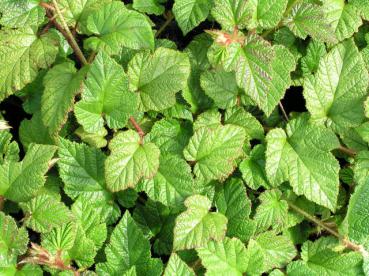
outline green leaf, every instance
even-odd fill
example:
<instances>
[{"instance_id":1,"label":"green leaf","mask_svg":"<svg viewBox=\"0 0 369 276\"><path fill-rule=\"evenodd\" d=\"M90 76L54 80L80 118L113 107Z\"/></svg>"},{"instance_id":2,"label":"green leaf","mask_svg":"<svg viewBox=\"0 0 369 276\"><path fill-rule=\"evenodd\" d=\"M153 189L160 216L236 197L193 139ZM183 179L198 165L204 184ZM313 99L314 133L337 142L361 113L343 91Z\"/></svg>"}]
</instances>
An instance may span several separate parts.
<instances>
[{"instance_id":1,"label":"green leaf","mask_svg":"<svg viewBox=\"0 0 369 276\"><path fill-rule=\"evenodd\" d=\"M82 82L85 76L85 70L77 71L72 62L66 62L61 64L57 65L50 69L43 79L45 88L44 92L42 95L41 111L43 123L49 128L50 133L54 135L58 133L67 119L67 115L72 108L74 103L74 97L77 95L81 88Z\"/></svg>"},{"instance_id":2,"label":"green leaf","mask_svg":"<svg viewBox=\"0 0 369 276\"><path fill-rule=\"evenodd\" d=\"M24 28L22 29L2 29L0 32L0 62L1 66L0 71L0 92L0 99L2 100L17 91L25 87L26 84L30 83L36 78L39 69L48 67L54 62L58 48L56 47L57 42L52 35L48 33L39 37L33 29L29 28Z\"/></svg>"},{"instance_id":3,"label":"green leaf","mask_svg":"<svg viewBox=\"0 0 369 276\"><path fill-rule=\"evenodd\" d=\"M354 33L358 32L359 27L362 25L362 20L361 20L359 11L354 5L350 4L346 4L344 0L329 0L325 1L323 7L327 15L328 22L334 31L338 41L342 41L347 38L351 37Z\"/></svg>"},{"instance_id":4,"label":"green leaf","mask_svg":"<svg viewBox=\"0 0 369 276\"><path fill-rule=\"evenodd\" d=\"M104 243L107 236L107 229L102 217L95 209L91 201L80 197L72 206L71 210L73 214L76 219L78 224L83 231L85 237L91 240L97 249L100 249Z\"/></svg>"},{"instance_id":5,"label":"green leaf","mask_svg":"<svg viewBox=\"0 0 369 276\"><path fill-rule=\"evenodd\" d=\"M76 226L73 222L69 222L57 227L54 227L50 232L42 234L42 246L51 253L56 255L58 251L59 252L63 252L62 255L65 255L73 246L75 242L76 236Z\"/></svg>"},{"instance_id":6,"label":"green leaf","mask_svg":"<svg viewBox=\"0 0 369 276\"><path fill-rule=\"evenodd\" d=\"M353 276L364 275L362 269L362 258L359 253L355 252L343 253L336 252L333 245L337 245L333 237L324 237L314 242L308 241L302 246L302 260L292 262L288 267L288 275L297 275L295 276L310 275L315 276L322 275Z\"/></svg>"},{"instance_id":7,"label":"green leaf","mask_svg":"<svg viewBox=\"0 0 369 276\"><path fill-rule=\"evenodd\" d=\"M63 139L60 139L59 144L58 156L60 160L58 163L60 176L65 184L64 189L67 195L74 199L81 196L91 200L98 201L102 199L107 198L109 193L106 189L106 185L104 175L104 164L106 157L100 150L90 147L84 144L80 144Z\"/></svg>"},{"instance_id":8,"label":"green leaf","mask_svg":"<svg viewBox=\"0 0 369 276\"><path fill-rule=\"evenodd\" d=\"M184 35L185 35L189 32L196 27L207 18L209 14L213 4L211 0L175 0L174 3L173 10L176 20Z\"/></svg>"},{"instance_id":9,"label":"green leaf","mask_svg":"<svg viewBox=\"0 0 369 276\"><path fill-rule=\"evenodd\" d=\"M224 240L219 242L211 241L203 248L196 249L201 259L202 263L207 270L206 275L230 275L241 276L247 271L248 263L248 257L245 246L241 241L237 239L233 239L225 238Z\"/></svg>"},{"instance_id":10,"label":"green leaf","mask_svg":"<svg viewBox=\"0 0 369 276\"><path fill-rule=\"evenodd\" d=\"M201 128L205 128L210 130L214 130L221 126L221 118L222 116L220 112L216 109L211 109L199 115L193 125L193 129L195 132Z\"/></svg>"},{"instance_id":11,"label":"green leaf","mask_svg":"<svg viewBox=\"0 0 369 276\"><path fill-rule=\"evenodd\" d=\"M301 58L301 68L303 72L303 73L307 75L311 73L315 74L319 67L319 65L321 58L325 56L327 53L326 47L324 43L313 40L309 42L309 43L306 50L306 54L305 56Z\"/></svg>"},{"instance_id":12,"label":"green leaf","mask_svg":"<svg viewBox=\"0 0 369 276\"><path fill-rule=\"evenodd\" d=\"M25 253L27 249L28 238L28 234L25 228L18 228L15 220L11 217L6 215L2 212L0 212L0 249L1 247L0 254L0 266L2 266L3 262L9 261L10 262L16 262L17 256Z\"/></svg>"},{"instance_id":13,"label":"green leaf","mask_svg":"<svg viewBox=\"0 0 369 276\"><path fill-rule=\"evenodd\" d=\"M36 197L25 203L21 203L20 205L22 209L25 214L25 224L32 229L37 232L44 233L49 232L55 227L60 226L68 222L73 218L68 208L61 202L57 200L53 197L45 194L36 196Z\"/></svg>"},{"instance_id":14,"label":"green leaf","mask_svg":"<svg viewBox=\"0 0 369 276\"><path fill-rule=\"evenodd\" d=\"M207 96L209 96L214 102L217 107L224 109L237 105L237 98L239 91L236 81L234 72L226 72L223 70L218 70L216 71L205 71L201 76L200 82L202 88Z\"/></svg>"},{"instance_id":15,"label":"green leaf","mask_svg":"<svg viewBox=\"0 0 369 276\"><path fill-rule=\"evenodd\" d=\"M312 120L320 124L324 124L330 126L336 131L341 131L346 130L351 127L358 126L364 119L364 111L362 103L366 96L369 80L368 74L363 60L353 40L348 40L333 48L326 56L321 59L318 70L314 78L306 78L304 86L304 95L306 99L306 105L312 116Z\"/></svg>"},{"instance_id":16,"label":"green leaf","mask_svg":"<svg viewBox=\"0 0 369 276\"><path fill-rule=\"evenodd\" d=\"M87 20L87 30L97 36L88 38L84 42L85 47L89 48L96 51L103 48L108 54L118 54L122 47L125 47L135 49L154 49L154 37L150 25L145 16L135 11L129 10L120 2L114 1L107 4L90 14Z\"/></svg>"},{"instance_id":17,"label":"green leaf","mask_svg":"<svg viewBox=\"0 0 369 276\"><path fill-rule=\"evenodd\" d=\"M134 188L140 179L150 179L154 177L158 170L159 164L160 151L156 145L152 143L142 143L142 142L138 134L132 130L118 133L111 141L109 145L111 152L110 156L106 159L105 166L105 176L108 189L112 191L117 191L124 190L130 187Z\"/></svg>"},{"instance_id":18,"label":"green leaf","mask_svg":"<svg viewBox=\"0 0 369 276\"><path fill-rule=\"evenodd\" d=\"M86 131L93 132L98 132L104 127L104 118L109 128L123 128L126 124L129 117L133 114L137 107L137 95L129 91L128 86L128 79L122 67L118 64L104 52L100 52L96 57L89 70L82 95L82 100L77 103L75 109L75 114L79 123L83 126Z\"/></svg>"},{"instance_id":19,"label":"green leaf","mask_svg":"<svg viewBox=\"0 0 369 276\"><path fill-rule=\"evenodd\" d=\"M264 131L263 127L259 121L252 115L243 108L241 107L235 106L235 107L227 109L225 114L224 115L224 120L225 124L230 124L239 126L244 128L246 132L246 135L251 139L256 139L263 140L264 138Z\"/></svg>"},{"instance_id":20,"label":"green leaf","mask_svg":"<svg viewBox=\"0 0 369 276\"><path fill-rule=\"evenodd\" d=\"M245 40L244 44L233 43L228 47L224 65L227 70L235 70L236 74L236 79L239 86L243 88L248 96L268 115L270 115L278 103L283 97L286 89L290 87L291 83L290 72L295 69L295 60L293 56L285 47L278 45L273 47L267 41L256 35L250 35Z\"/></svg>"},{"instance_id":21,"label":"green leaf","mask_svg":"<svg viewBox=\"0 0 369 276\"><path fill-rule=\"evenodd\" d=\"M179 215L176 220L174 231L174 237L173 246L175 251L185 249L198 248L203 247L211 240L219 241L223 239L225 235L227 224L227 219L223 214L210 212L209 211L211 204L210 200L206 197L198 195L194 195L186 199L185 204L187 210Z\"/></svg>"},{"instance_id":22,"label":"green leaf","mask_svg":"<svg viewBox=\"0 0 369 276\"><path fill-rule=\"evenodd\" d=\"M49 163L55 152L56 148L52 146L32 144L29 148L22 162L8 161L4 162L0 167L0 194L13 201L19 202L26 201L30 199L37 194L38 190L43 186L46 180L45 176L44 176L49 169Z\"/></svg>"},{"instance_id":23,"label":"green leaf","mask_svg":"<svg viewBox=\"0 0 369 276\"><path fill-rule=\"evenodd\" d=\"M58 4L65 20L69 26L77 27L77 30L81 31L81 28L84 32L86 28L87 20L88 16L92 13L103 8L104 5L111 2L113 0L58 0Z\"/></svg>"},{"instance_id":24,"label":"green leaf","mask_svg":"<svg viewBox=\"0 0 369 276\"><path fill-rule=\"evenodd\" d=\"M246 26L246 22L250 15L245 1L241 0L214 0L214 6L211 11L211 15L215 18L215 20L221 24L222 28L226 30L233 31L234 27L237 27L238 29L242 29Z\"/></svg>"},{"instance_id":25,"label":"green leaf","mask_svg":"<svg viewBox=\"0 0 369 276\"><path fill-rule=\"evenodd\" d=\"M330 26L323 7L317 4L307 2L295 1L297 3L291 8L289 13L283 22L297 37L304 39L309 36L318 41L332 43L336 43L336 37L334 31L331 26Z\"/></svg>"},{"instance_id":26,"label":"green leaf","mask_svg":"<svg viewBox=\"0 0 369 276\"><path fill-rule=\"evenodd\" d=\"M369 190L369 182L365 181L356 187L355 191L350 199L347 213L348 235L351 240L361 244L369 240L369 222L367 218L367 212L369 204L368 200Z\"/></svg>"},{"instance_id":27,"label":"green leaf","mask_svg":"<svg viewBox=\"0 0 369 276\"><path fill-rule=\"evenodd\" d=\"M165 10L165 7L160 4L166 2L162 0L134 0L133 3L133 8L141 12L149 14L161 15Z\"/></svg>"},{"instance_id":28,"label":"green leaf","mask_svg":"<svg viewBox=\"0 0 369 276\"><path fill-rule=\"evenodd\" d=\"M148 141L155 143L159 148L163 152L170 154L175 154L183 157L183 151L189 140L192 134L190 124L182 123L177 120L173 119L163 119L156 122L152 128L150 133L144 138Z\"/></svg>"},{"instance_id":29,"label":"green leaf","mask_svg":"<svg viewBox=\"0 0 369 276\"><path fill-rule=\"evenodd\" d=\"M354 179L359 185L363 185L366 183L369 176L369 169L368 171L369 165L369 151L360 151L355 158L354 175Z\"/></svg>"},{"instance_id":30,"label":"green leaf","mask_svg":"<svg viewBox=\"0 0 369 276\"><path fill-rule=\"evenodd\" d=\"M35 112L30 120L25 119L21 123L19 131L19 137L22 144L27 150L32 143L40 144L51 145L55 144L55 142L51 136L49 130L45 125L42 120L42 116L40 111Z\"/></svg>"},{"instance_id":31,"label":"green leaf","mask_svg":"<svg viewBox=\"0 0 369 276\"><path fill-rule=\"evenodd\" d=\"M127 210L123 217L113 231L111 236L110 241L105 250L106 258L107 262L104 264L109 267L111 274L109 275L121 275L135 265L136 267L138 275L144 275L145 270L149 270L149 263L151 259L150 248L150 243L143 235L141 231L130 216ZM99 265L97 268L97 272L99 272Z\"/></svg>"},{"instance_id":32,"label":"green leaf","mask_svg":"<svg viewBox=\"0 0 369 276\"><path fill-rule=\"evenodd\" d=\"M158 201L167 206L176 207L182 206L185 199L194 193L193 180L191 173L191 168L184 159L174 155L161 155L159 169L153 179L149 180L143 180L142 187L149 197L156 201Z\"/></svg>"},{"instance_id":33,"label":"green leaf","mask_svg":"<svg viewBox=\"0 0 369 276\"><path fill-rule=\"evenodd\" d=\"M239 168L242 174L242 176L248 186L255 190L256 190L261 186L268 189L271 185L267 177L265 166L266 161L265 158L265 151L266 149L264 145L258 145L253 148L249 156L240 163Z\"/></svg>"},{"instance_id":34,"label":"green leaf","mask_svg":"<svg viewBox=\"0 0 369 276\"><path fill-rule=\"evenodd\" d=\"M44 9L38 3L38 1L32 0L3 0L0 4L0 12L2 15L0 19L0 25L10 28L16 28L26 26L33 26L38 27L45 19L45 13Z\"/></svg>"},{"instance_id":35,"label":"green leaf","mask_svg":"<svg viewBox=\"0 0 369 276\"><path fill-rule=\"evenodd\" d=\"M303 195L310 200L316 203L335 211L337 201L339 184L339 163L329 151L339 146L338 140L330 130L310 125L307 116L303 116L291 121L287 126L286 132L281 129L274 129L267 134L266 169L268 178L271 183L279 184L285 181L289 181L294 191L298 195Z\"/></svg>"},{"instance_id":36,"label":"green leaf","mask_svg":"<svg viewBox=\"0 0 369 276\"><path fill-rule=\"evenodd\" d=\"M138 53L130 62L128 68L128 75L130 82L130 87L132 91L139 93L141 108L145 111L153 110L156 111L161 111L174 105L176 101L175 94L185 86L190 72L190 63L187 55L175 50L164 48L158 48L152 55L148 52Z\"/></svg>"},{"instance_id":37,"label":"green leaf","mask_svg":"<svg viewBox=\"0 0 369 276\"><path fill-rule=\"evenodd\" d=\"M288 221L288 205L286 201L281 199L282 195L281 191L274 189L276 190L268 190L262 193L258 198L262 203L257 207L256 212L254 219L256 222L257 226L256 228L258 232L262 232L266 230L270 227L279 231L283 230L283 228L287 225Z\"/></svg>"},{"instance_id":38,"label":"green leaf","mask_svg":"<svg viewBox=\"0 0 369 276\"><path fill-rule=\"evenodd\" d=\"M176 253L172 253L167 264L166 268L164 272L164 276L173 276L177 275L186 276L195 276L195 274L192 269L188 267L186 263L182 260L180 258Z\"/></svg>"},{"instance_id":39,"label":"green leaf","mask_svg":"<svg viewBox=\"0 0 369 276\"><path fill-rule=\"evenodd\" d=\"M285 236L281 235L277 235L272 232L266 232L261 234L255 238L256 243L261 249L263 253L264 257L264 271L267 271L273 268L283 267L287 264L296 256L297 252L293 244L290 239Z\"/></svg>"},{"instance_id":40,"label":"green leaf","mask_svg":"<svg viewBox=\"0 0 369 276\"><path fill-rule=\"evenodd\" d=\"M5 131L0 131L0 164L2 164L7 161L15 161L15 162L19 160L19 149L18 145L16 141L11 141L13 137L12 136L9 132Z\"/></svg>"},{"instance_id":41,"label":"green leaf","mask_svg":"<svg viewBox=\"0 0 369 276\"><path fill-rule=\"evenodd\" d=\"M243 128L237 126L229 125L222 126L220 125L214 129L209 129L205 127L198 129L192 137L184 151L184 155L187 161L196 162L194 169L195 175L201 179L209 180L216 179L224 180L232 173L236 166L235 160L242 155L242 149L245 139L245 132Z\"/></svg>"},{"instance_id":42,"label":"green leaf","mask_svg":"<svg viewBox=\"0 0 369 276\"><path fill-rule=\"evenodd\" d=\"M287 6L288 0L252 0L247 2L247 8L251 14L250 15L251 17L248 23L248 28L253 29L259 27L265 29L271 29L277 26L282 18Z\"/></svg>"},{"instance_id":43,"label":"green leaf","mask_svg":"<svg viewBox=\"0 0 369 276\"><path fill-rule=\"evenodd\" d=\"M364 20L369 20L369 3L365 0L349 0L348 2L353 5L359 10L360 14Z\"/></svg>"},{"instance_id":44,"label":"green leaf","mask_svg":"<svg viewBox=\"0 0 369 276\"><path fill-rule=\"evenodd\" d=\"M249 218L251 211L251 203L247 196L245 188L241 180L232 178L224 184L219 186L216 191L215 198L215 204L219 212L226 216L228 220L227 229L227 236L231 237L235 237L239 239L244 242L248 241L253 234L255 229L255 224Z\"/></svg>"},{"instance_id":45,"label":"green leaf","mask_svg":"<svg viewBox=\"0 0 369 276\"><path fill-rule=\"evenodd\" d=\"M100 131L93 133L88 132L84 130L82 126L75 131L75 134L79 136L82 141L93 147L99 148L103 148L107 146L107 139L105 138L109 132L104 128L103 127Z\"/></svg>"}]
</instances>

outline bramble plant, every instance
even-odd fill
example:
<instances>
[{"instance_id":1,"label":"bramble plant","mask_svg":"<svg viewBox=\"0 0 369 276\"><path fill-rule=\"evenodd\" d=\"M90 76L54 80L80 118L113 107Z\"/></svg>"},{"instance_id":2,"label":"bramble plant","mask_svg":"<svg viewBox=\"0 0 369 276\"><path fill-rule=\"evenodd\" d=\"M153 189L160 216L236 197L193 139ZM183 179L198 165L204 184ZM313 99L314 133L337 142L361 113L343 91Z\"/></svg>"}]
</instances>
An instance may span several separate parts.
<instances>
[{"instance_id":1,"label":"bramble plant","mask_svg":"<svg viewBox=\"0 0 369 276\"><path fill-rule=\"evenodd\" d=\"M0 275L6 275L149 275L237 275L348 276L369 275L369 81L369 0L143 0L123 1L101 0L0 0L0 96L2 113L0 124Z\"/></svg>"}]
</instances>

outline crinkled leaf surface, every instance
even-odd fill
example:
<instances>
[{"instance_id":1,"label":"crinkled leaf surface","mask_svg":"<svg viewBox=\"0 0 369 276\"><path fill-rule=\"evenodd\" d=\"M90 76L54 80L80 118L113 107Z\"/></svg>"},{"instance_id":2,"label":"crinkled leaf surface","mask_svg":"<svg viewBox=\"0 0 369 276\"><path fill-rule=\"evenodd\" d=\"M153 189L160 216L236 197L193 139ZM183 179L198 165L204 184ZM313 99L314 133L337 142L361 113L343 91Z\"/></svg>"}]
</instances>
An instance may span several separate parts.
<instances>
[{"instance_id":1,"label":"crinkled leaf surface","mask_svg":"<svg viewBox=\"0 0 369 276\"><path fill-rule=\"evenodd\" d=\"M215 129L211 129L204 127L197 130L192 137L184 151L184 155L187 161L196 162L194 169L194 172L197 177L208 180L217 179L223 180L229 176L233 171L236 165L234 160L242 154L242 147L245 140L245 132L243 128L237 126L229 125L222 126L218 125Z\"/></svg>"},{"instance_id":2,"label":"crinkled leaf surface","mask_svg":"<svg viewBox=\"0 0 369 276\"><path fill-rule=\"evenodd\" d=\"M48 33L39 37L35 31L29 27L14 29L2 29L0 33L0 61L1 65L0 70L0 99L3 99L17 91L25 87L25 85L33 81L36 77L39 69L48 67L54 62L58 49L56 46L57 42L52 35Z\"/></svg>"},{"instance_id":3,"label":"crinkled leaf surface","mask_svg":"<svg viewBox=\"0 0 369 276\"><path fill-rule=\"evenodd\" d=\"M211 9L213 4L211 0L175 0L174 3L173 10L176 20L180 27L184 35L185 35L194 28L207 18Z\"/></svg>"},{"instance_id":4,"label":"crinkled leaf surface","mask_svg":"<svg viewBox=\"0 0 369 276\"><path fill-rule=\"evenodd\" d=\"M238 179L231 179L221 186L216 190L215 199L215 204L219 212L223 214L227 217L228 221L227 228L227 236L232 237L236 237L242 241L246 241L253 235L255 228L255 224L249 217L251 210L251 203L247 196L246 190L242 181Z\"/></svg>"},{"instance_id":5,"label":"crinkled leaf surface","mask_svg":"<svg viewBox=\"0 0 369 276\"><path fill-rule=\"evenodd\" d=\"M272 268L285 266L288 263L295 257L297 252L295 247L291 240L287 237L283 235L277 235L270 231L268 232L264 232L255 238L256 243L261 249L263 253L264 259L264 271L268 271Z\"/></svg>"},{"instance_id":6,"label":"crinkled leaf surface","mask_svg":"<svg viewBox=\"0 0 369 276\"><path fill-rule=\"evenodd\" d=\"M367 212L369 204L368 198L369 190L369 182L365 181L356 188L355 193L351 196L347 213L348 235L350 239L360 244L364 243L364 242L368 241L369 237L369 225L368 212Z\"/></svg>"},{"instance_id":7,"label":"crinkled leaf surface","mask_svg":"<svg viewBox=\"0 0 369 276\"><path fill-rule=\"evenodd\" d=\"M261 186L267 188L269 188L271 185L267 177L266 170L265 165L266 167L266 162L265 151L266 149L264 145L259 145L254 147L248 157L240 163L239 168L242 174L242 176L248 186L254 189L258 189Z\"/></svg>"},{"instance_id":8,"label":"crinkled leaf surface","mask_svg":"<svg viewBox=\"0 0 369 276\"><path fill-rule=\"evenodd\" d=\"M26 217L25 222L26 225L35 231L43 233L51 231L53 227L61 226L62 224L66 223L72 219L72 216L68 208L61 202L55 199L54 197L44 194L45 195L40 195L25 203L21 203L22 210L24 211Z\"/></svg>"},{"instance_id":9,"label":"crinkled leaf surface","mask_svg":"<svg viewBox=\"0 0 369 276\"><path fill-rule=\"evenodd\" d=\"M233 72L226 72L222 70L217 71L205 71L201 76L201 86L207 96L208 96L212 99L219 108L225 109L232 106L236 105L237 98L238 92L239 94L239 89L236 82L235 75Z\"/></svg>"},{"instance_id":10,"label":"crinkled leaf surface","mask_svg":"<svg viewBox=\"0 0 369 276\"><path fill-rule=\"evenodd\" d=\"M74 102L74 98L80 91L82 87L82 82L85 76L86 70L77 71L72 62L66 62L61 64L57 65L50 69L43 79L45 88L42 98L41 108L42 120L46 127L48 127L51 134L55 134L59 131L66 120L68 112L72 109Z\"/></svg>"},{"instance_id":11,"label":"crinkled leaf surface","mask_svg":"<svg viewBox=\"0 0 369 276\"><path fill-rule=\"evenodd\" d=\"M278 190L268 190L259 196L261 203L257 208L255 216L254 218L256 222L256 228L258 232L266 231L270 226L274 229L282 229L287 224L288 220L288 205L286 201L281 199L282 193Z\"/></svg>"},{"instance_id":12,"label":"crinkled leaf surface","mask_svg":"<svg viewBox=\"0 0 369 276\"><path fill-rule=\"evenodd\" d=\"M1 248L0 253L0 264L4 263L3 262L16 260L17 256L25 253L27 249L28 238L28 234L25 228L18 228L16 223L14 219L10 216L6 215L2 212L0 212L0 244Z\"/></svg>"},{"instance_id":13,"label":"crinkled leaf surface","mask_svg":"<svg viewBox=\"0 0 369 276\"><path fill-rule=\"evenodd\" d=\"M339 170L339 163L329 151L339 146L337 139L332 132L326 129L315 126L309 124L306 115L290 122L287 127L287 131L280 129L274 129L267 134L266 171L270 182L277 184L285 181L289 181L295 193L299 195L303 195L314 202L324 206L332 210L336 209L337 198L338 194L339 180L338 174Z\"/></svg>"},{"instance_id":14,"label":"crinkled leaf surface","mask_svg":"<svg viewBox=\"0 0 369 276\"><path fill-rule=\"evenodd\" d=\"M111 2L113 0L59 0L57 5L59 5L64 18L69 26L77 26L79 30L81 27L85 32L88 16L93 12L102 9L104 5Z\"/></svg>"},{"instance_id":15,"label":"crinkled leaf surface","mask_svg":"<svg viewBox=\"0 0 369 276\"><path fill-rule=\"evenodd\" d=\"M260 27L264 29L270 29L276 27L282 18L285 10L287 6L288 0L252 0L247 2L247 9L249 9L250 15L250 19L248 23L248 28L253 28Z\"/></svg>"},{"instance_id":16,"label":"crinkled leaf surface","mask_svg":"<svg viewBox=\"0 0 369 276\"><path fill-rule=\"evenodd\" d=\"M44 20L45 12L43 8L38 5L38 0L3 0L0 4L0 12L2 15L0 20L0 24L6 27L13 28L22 27L26 25L31 26L39 26Z\"/></svg>"},{"instance_id":17,"label":"crinkled leaf surface","mask_svg":"<svg viewBox=\"0 0 369 276\"><path fill-rule=\"evenodd\" d=\"M90 14L87 20L87 30L97 36L86 39L85 42L85 46L94 50L104 49L106 51L111 54L117 54L123 46L134 49L154 49L154 39L151 27L145 16L135 11L127 9L122 2L114 1L107 4Z\"/></svg>"},{"instance_id":18,"label":"crinkled leaf surface","mask_svg":"<svg viewBox=\"0 0 369 276\"><path fill-rule=\"evenodd\" d=\"M102 265L106 265L111 273L110 275L121 275L132 267L135 266L139 271L139 273L148 273L147 275L149 275L151 255L150 252L150 243L146 240L141 231L136 224L127 210L123 217L113 231L111 236L110 241L105 250L106 258L107 262ZM99 271L99 266L96 270ZM137 274L140 275L145 275L147 274Z\"/></svg>"},{"instance_id":19,"label":"crinkled leaf surface","mask_svg":"<svg viewBox=\"0 0 369 276\"><path fill-rule=\"evenodd\" d=\"M318 123L330 126L337 131L341 131L351 127L357 126L363 121L364 117L363 105L361 104L366 97L369 80L368 74L363 60L357 48L352 40L347 40L333 48L328 54L321 59L315 78L312 77L307 79L304 86L304 95L306 99L306 105L312 116L312 120L317 121Z\"/></svg>"},{"instance_id":20,"label":"crinkled leaf surface","mask_svg":"<svg viewBox=\"0 0 369 276\"><path fill-rule=\"evenodd\" d=\"M53 146L32 144L29 148L24 158L21 162L9 161L4 162L0 167L0 194L11 200L18 202L26 201L32 198L44 184L46 180L45 175L49 168L49 163L55 152L56 148Z\"/></svg>"},{"instance_id":21,"label":"crinkled leaf surface","mask_svg":"<svg viewBox=\"0 0 369 276\"><path fill-rule=\"evenodd\" d=\"M291 1L292 5L288 8L290 11L283 23L298 37L305 39L308 35L317 40L318 41L334 43L337 41L333 30L328 21L326 13L324 11L324 7L318 4L314 3L310 3L310 1Z\"/></svg>"},{"instance_id":22,"label":"crinkled leaf surface","mask_svg":"<svg viewBox=\"0 0 369 276\"><path fill-rule=\"evenodd\" d=\"M166 0L134 0L133 3L133 8L141 12L145 12L149 14L153 14L158 15L162 14L165 10L165 8L162 4L163 2L164 4Z\"/></svg>"},{"instance_id":23,"label":"crinkled leaf surface","mask_svg":"<svg viewBox=\"0 0 369 276\"><path fill-rule=\"evenodd\" d=\"M314 242L308 241L302 246L302 260L291 263L288 267L288 274L291 275L324 275L335 275L339 276L348 275L363 275L361 266L362 262L360 254L356 252L352 252L340 254L340 253L334 251L335 240L330 237L324 237Z\"/></svg>"},{"instance_id":24,"label":"crinkled leaf surface","mask_svg":"<svg viewBox=\"0 0 369 276\"><path fill-rule=\"evenodd\" d=\"M258 36L252 35L246 38L243 45L237 43L233 43L227 48L228 53L225 60L225 68L235 70L236 74L236 79L239 86L243 88L248 96L269 116L283 96L286 90L291 84L290 72L294 70L296 65L293 55L284 46L272 46L265 40Z\"/></svg>"},{"instance_id":25,"label":"crinkled leaf surface","mask_svg":"<svg viewBox=\"0 0 369 276\"><path fill-rule=\"evenodd\" d=\"M180 258L176 253L172 253L167 264L166 268L164 272L164 276L172 276L176 275L191 276L195 276L195 274L191 268L187 266L187 264L182 260Z\"/></svg>"},{"instance_id":26,"label":"crinkled leaf surface","mask_svg":"<svg viewBox=\"0 0 369 276\"><path fill-rule=\"evenodd\" d=\"M211 240L219 241L223 239L225 235L227 224L227 219L224 215L219 213L209 212L211 205L210 200L206 197L198 195L194 195L186 199L185 204L187 210L179 215L176 219L176 222L174 230L174 239L173 244L174 250L178 250L196 248L204 247Z\"/></svg>"},{"instance_id":27,"label":"crinkled leaf surface","mask_svg":"<svg viewBox=\"0 0 369 276\"><path fill-rule=\"evenodd\" d=\"M139 53L130 61L128 69L128 75L130 82L130 87L132 91L139 93L141 108L145 111L151 110L160 111L169 108L175 104L175 94L184 87L189 76L190 70L190 63L187 55L178 51L160 47L152 54L145 52Z\"/></svg>"},{"instance_id":28,"label":"crinkled leaf surface","mask_svg":"<svg viewBox=\"0 0 369 276\"><path fill-rule=\"evenodd\" d=\"M96 132L102 129L105 121L110 128L121 128L125 126L129 118L137 107L137 95L128 89L128 79L122 67L104 52L100 52L89 69L82 94L82 100L76 104L75 112L78 122L83 126L86 131L92 132Z\"/></svg>"},{"instance_id":29,"label":"crinkled leaf surface","mask_svg":"<svg viewBox=\"0 0 369 276\"><path fill-rule=\"evenodd\" d=\"M185 161L185 160L175 155L161 155L159 163L160 163L158 171L154 178L149 180L144 180L142 186L149 197L156 201L158 201L165 205L174 207L181 206L186 198L194 193L193 180L191 173L191 168Z\"/></svg>"},{"instance_id":30,"label":"crinkled leaf surface","mask_svg":"<svg viewBox=\"0 0 369 276\"><path fill-rule=\"evenodd\" d=\"M153 178L158 171L159 165L160 150L156 145L150 142L142 142L138 134L132 130L118 133L110 143L109 146L111 152L110 156L106 159L105 166L105 176L108 189L114 191L124 190L130 187L135 187L138 182L141 178L148 179Z\"/></svg>"},{"instance_id":31,"label":"crinkled leaf surface","mask_svg":"<svg viewBox=\"0 0 369 276\"><path fill-rule=\"evenodd\" d=\"M329 0L324 2L324 8L327 15L327 20L332 28L335 32L338 41L341 41L352 36L356 32L357 32L362 23L361 17L359 15L359 11L354 5L350 4L346 4L344 0Z\"/></svg>"},{"instance_id":32,"label":"crinkled leaf surface","mask_svg":"<svg viewBox=\"0 0 369 276\"><path fill-rule=\"evenodd\" d=\"M250 16L250 13L247 6L245 1L241 0L214 0L214 6L211 12L212 16L222 25L223 29L233 31L233 27L237 27L241 29L245 27L246 23Z\"/></svg>"},{"instance_id":33,"label":"crinkled leaf surface","mask_svg":"<svg viewBox=\"0 0 369 276\"><path fill-rule=\"evenodd\" d=\"M222 241L217 242L215 241L211 241L203 248L196 249L202 261L202 263L207 269L206 275L234 275L241 276L247 271L248 263L248 257L245 246L240 240L234 238L232 239L226 238Z\"/></svg>"}]
</instances>

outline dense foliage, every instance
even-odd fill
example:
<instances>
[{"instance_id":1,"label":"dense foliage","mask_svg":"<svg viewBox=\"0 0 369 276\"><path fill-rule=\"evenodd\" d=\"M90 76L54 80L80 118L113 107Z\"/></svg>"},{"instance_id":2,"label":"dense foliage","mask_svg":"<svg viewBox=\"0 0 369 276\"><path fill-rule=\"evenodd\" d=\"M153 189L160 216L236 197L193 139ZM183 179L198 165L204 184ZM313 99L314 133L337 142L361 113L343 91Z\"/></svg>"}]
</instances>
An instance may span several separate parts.
<instances>
[{"instance_id":1,"label":"dense foliage","mask_svg":"<svg viewBox=\"0 0 369 276\"><path fill-rule=\"evenodd\" d=\"M368 98L369 30L369 0L153 0L114 1L108 0L0 0L0 95L2 115L0 129L0 275L149 275L237 275L348 276L369 275L369 102Z\"/></svg>"}]
</instances>

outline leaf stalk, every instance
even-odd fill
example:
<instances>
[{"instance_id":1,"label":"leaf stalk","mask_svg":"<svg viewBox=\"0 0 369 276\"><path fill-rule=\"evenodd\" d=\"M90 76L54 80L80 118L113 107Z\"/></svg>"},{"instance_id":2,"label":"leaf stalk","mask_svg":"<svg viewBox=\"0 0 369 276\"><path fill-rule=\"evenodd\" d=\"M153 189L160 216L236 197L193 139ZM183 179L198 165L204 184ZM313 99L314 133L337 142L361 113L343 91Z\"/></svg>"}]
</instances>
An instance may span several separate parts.
<instances>
[{"instance_id":1,"label":"leaf stalk","mask_svg":"<svg viewBox=\"0 0 369 276\"><path fill-rule=\"evenodd\" d=\"M369 254L362 245L359 245L350 241L349 239L345 237L340 234L335 230L329 227L323 222L317 218L311 215L291 202L288 202L289 207L294 211L299 214L306 218L308 220L314 223L329 233L337 238L346 248L360 253L364 256L369 256Z\"/></svg>"},{"instance_id":2,"label":"leaf stalk","mask_svg":"<svg viewBox=\"0 0 369 276\"><path fill-rule=\"evenodd\" d=\"M57 0L52 0L53 6L50 5L45 3L40 3L40 5L46 9L47 15L49 19L54 25L63 35L65 37L75 53L80 62L84 65L88 65L88 62L80 48L69 28L66 22L56 1ZM50 13L50 10L54 12L55 10L55 14L60 18L61 26Z\"/></svg>"}]
</instances>

